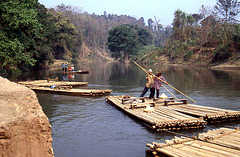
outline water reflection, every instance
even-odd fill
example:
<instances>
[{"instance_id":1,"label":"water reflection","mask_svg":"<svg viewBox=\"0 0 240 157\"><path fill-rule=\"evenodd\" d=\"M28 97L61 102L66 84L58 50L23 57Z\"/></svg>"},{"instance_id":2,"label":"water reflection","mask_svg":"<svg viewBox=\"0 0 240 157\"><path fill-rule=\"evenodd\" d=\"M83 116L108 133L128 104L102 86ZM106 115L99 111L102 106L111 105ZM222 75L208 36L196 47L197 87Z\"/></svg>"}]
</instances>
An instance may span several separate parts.
<instances>
[{"instance_id":1,"label":"water reflection","mask_svg":"<svg viewBox=\"0 0 240 157\"><path fill-rule=\"evenodd\" d=\"M115 107L106 103L104 97L93 98L68 96L49 94L37 94L39 101L42 106L44 111L48 117L52 126L53 145L55 156L59 157L70 156L74 157L83 156L102 156L106 157L111 156L145 156L146 142L160 141L167 139L171 139L174 135L167 133L161 133L150 130L136 120L119 110ZM151 68L155 74L158 69L163 70L163 75L167 81L173 86L197 101L197 104L229 109L240 110L240 78L240 71L227 71L213 70L206 68L187 68L175 66L158 66L144 65L143 67L147 69ZM13 81L42 79L45 77L53 78L57 77L61 80L67 79L70 81L86 81L90 84L88 88L97 88L101 89L108 88L113 89L112 95L130 95L139 96L146 82L145 78L146 74L134 64L126 64L115 62L113 63L96 63L75 65L75 70L88 70L90 74L77 74L73 77L69 75L63 75L61 69L49 71L50 70L36 71L30 74L25 74L18 78ZM238 121L229 123L213 124L203 129L195 130L187 130L178 132L188 135L192 135L205 131L209 129L218 128L223 126L228 127L240 126ZM168 88L171 92L179 98L186 98L169 87ZM160 87L160 92L164 92L170 97L166 90Z\"/></svg>"}]
</instances>

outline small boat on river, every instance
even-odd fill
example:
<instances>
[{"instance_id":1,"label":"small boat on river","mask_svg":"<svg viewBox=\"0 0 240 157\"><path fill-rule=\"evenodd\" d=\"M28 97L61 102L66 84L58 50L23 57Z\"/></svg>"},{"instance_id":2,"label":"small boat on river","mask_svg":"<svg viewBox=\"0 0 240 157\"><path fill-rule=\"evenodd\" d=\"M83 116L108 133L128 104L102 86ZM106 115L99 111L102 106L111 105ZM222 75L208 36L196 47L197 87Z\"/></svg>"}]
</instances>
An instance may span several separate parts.
<instances>
[{"instance_id":1,"label":"small boat on river","mask_svg":"<svg viewBox=\"0 0 240 157\"><path fill-rule=\"evenodd\" d=\"M89 74L89 71L77 70L79 71L66 71L68 72L63 71L63 73L72 74Z\"/></svg>"}]
</instances>

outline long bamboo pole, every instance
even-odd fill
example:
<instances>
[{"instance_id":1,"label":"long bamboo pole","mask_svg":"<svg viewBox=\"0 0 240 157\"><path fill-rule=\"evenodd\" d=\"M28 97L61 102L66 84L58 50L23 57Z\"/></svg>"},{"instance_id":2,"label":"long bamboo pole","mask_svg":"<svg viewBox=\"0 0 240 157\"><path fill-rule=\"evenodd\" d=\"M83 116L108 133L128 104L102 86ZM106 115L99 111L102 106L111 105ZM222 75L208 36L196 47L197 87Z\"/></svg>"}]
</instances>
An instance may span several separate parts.
<instances>
[{"instance_id":1,"label":"long bamboo pole","mask_svg":"<svg viewBox=\"0 0 240 157\"><path fill-rule=\"evenodd\" d=\"M170 87L175 90L189 99L195 103L197 102L182 92L175 88L171 85L168 83L157 77L157 79L158 79L169 86ZM148 73L147 70L140 66L137 62L133 61L133 63L134 63L145 72ZM153 73L152 75L155 77L156 77ZM173 95L170 91L169 92Z\"/></svg>"},{"instance_id":2,"label":"long bamboo pole","mask_svg":"<svg viewBox=\"0 0 240 157\"><path fill-rule=\"evenodd\" d=\"M142 67L134 61L133 61L137 66L141 68L144 72L148 74L148 71ZM176 100L178 98L172 93L163 85L160 86L164 87ZM156 77L154 74L152 75ZM164 80L163 82L165 83ZM159 79L159 78L158 77L158 79ZM162 81L162 80L161 79L161 81Z\"/></svg>"},{"instance_id":3,"label":"long bamboo pole","mask_svg":"<svg viewBox=\"0 0 240 157\"><path fill-rule=\"evenodd\" d=\"M174 87L172 86L168 83L157 77L157 79L158 79L169 86L170 87L174 89L175 90L189 99L195 103L197 102L185 94ZM147 70L142 67L137 63L134 61L133 62L145 72L147 73ZM152 75L155 77L156 77L153 73Z\"/></svg>"}]
</instances>

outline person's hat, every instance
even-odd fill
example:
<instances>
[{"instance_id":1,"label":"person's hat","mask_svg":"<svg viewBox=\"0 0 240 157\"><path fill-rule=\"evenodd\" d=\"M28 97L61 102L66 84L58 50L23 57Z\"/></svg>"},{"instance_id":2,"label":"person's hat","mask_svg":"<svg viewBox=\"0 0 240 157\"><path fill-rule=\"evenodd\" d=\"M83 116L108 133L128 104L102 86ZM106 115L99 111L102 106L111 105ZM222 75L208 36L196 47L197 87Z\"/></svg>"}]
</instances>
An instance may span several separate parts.
<instances>
[{"instance_id":1,"label":"person's hat","mask_svg":"<svg viewBox=\"0 0 240 157\"><path fill-rule=\"evenodd\" d=\"M162 74L162 71L160 70L159 69L157 73L159 74Z\"/></svg>"},{"instance_id":2,"label":"person's hat","mask_svg":"<svg viewBox=\"0 0 240 157\"><path fill-rule=\"evenodd\" d=\"M152 69L147 70L150 72L152 72Z\"/></svg>"}]
</instances>

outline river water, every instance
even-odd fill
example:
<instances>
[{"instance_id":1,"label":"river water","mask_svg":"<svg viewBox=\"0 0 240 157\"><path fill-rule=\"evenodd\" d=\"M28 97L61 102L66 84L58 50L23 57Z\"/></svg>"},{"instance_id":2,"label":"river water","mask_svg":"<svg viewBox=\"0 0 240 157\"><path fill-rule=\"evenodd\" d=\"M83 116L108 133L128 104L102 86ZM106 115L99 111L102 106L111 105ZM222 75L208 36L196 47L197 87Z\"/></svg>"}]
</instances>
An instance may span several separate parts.
<instances>
[{"instance_id":1,"label":"river water","mask_svg":"<svg viewBox=\"0 0 240 157\"><path fill-rule=\"evenodd\" d=\"M142 157L146 156L145 151L147 149L146 144L149 142L154 142L174 138L172 134L156 132L149 129L143 125L138 120L134 119L115 107L105 102L105 97L95 97L97 98L69 96L50 94L42 94L37 94L40 103L52 126L53 148L56 157L87 157L91 156L104 157ZM151 68L155 72L159 69L163 70L163 75L167 82L196 101L198 105L209 106L240 111L240 70L229 71L211 70L207 68L187 68L172 66L148 66L143 66L147 69ZM58 76L59 80L67 79L70 81L87 81L90 85L86 88L105 89L113 89L112 95L128 95L139 96L145 85L146 81L144 72L134 64L110 63L95 63L91 64L82 64L75 67L75 69L89 70L90 74L80 74L72 76L62 76L61 70L47 71L41 71L22 77L22 79L42 79L46 77L54 78ZM205 131L221 127L240 127L240 122L228 122L230 123L212 124L208 124L205 129L188 130L177 132L191 136ZM172 89L168 88L177 98L186 98ZM162 87L159 94L164 93L169 96L172 96ZM191 103L191 100L187 100Z\"/></svg>"}]
</instances>

